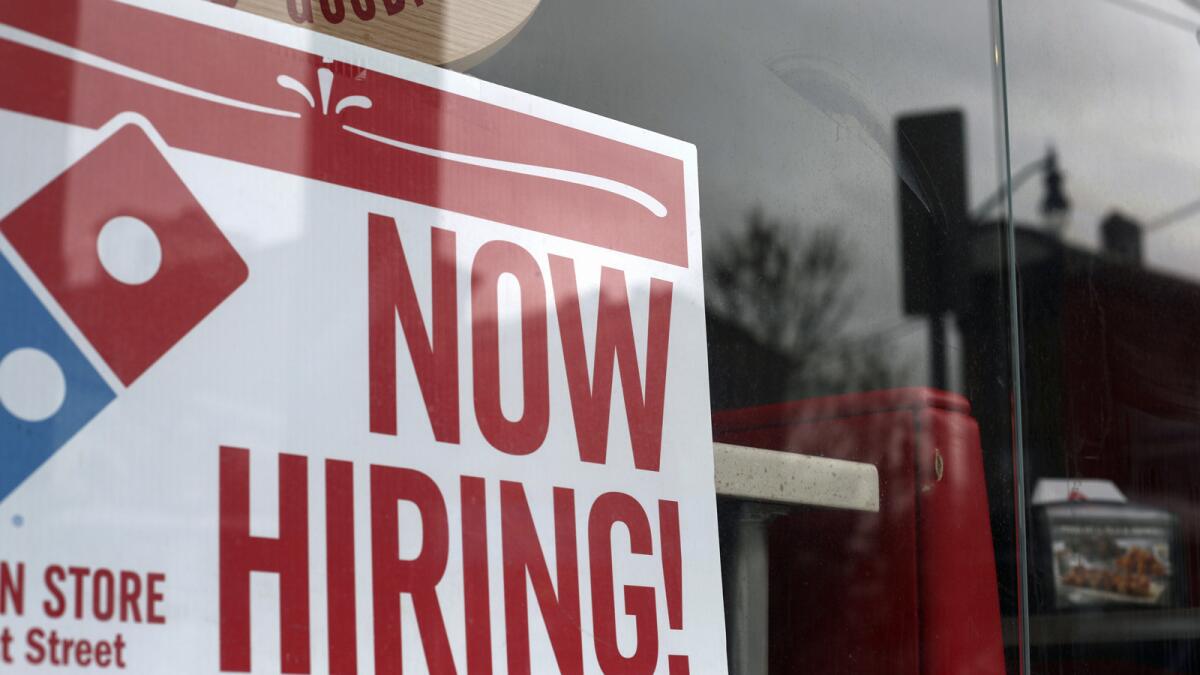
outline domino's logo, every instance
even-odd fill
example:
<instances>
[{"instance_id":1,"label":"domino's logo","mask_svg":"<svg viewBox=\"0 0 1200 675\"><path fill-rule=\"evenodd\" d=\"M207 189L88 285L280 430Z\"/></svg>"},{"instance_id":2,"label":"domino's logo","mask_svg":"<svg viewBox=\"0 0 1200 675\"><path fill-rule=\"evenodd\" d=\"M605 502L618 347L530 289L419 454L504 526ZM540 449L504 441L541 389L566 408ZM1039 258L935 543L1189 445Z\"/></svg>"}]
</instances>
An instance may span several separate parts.
<instances>
[{"instance_id":1,"label":"domino's logo","mask_svg":"<svg viewBox=\"0 0 1200 675\"><path fill-rule=\"evenodd\" d=\"M0 220L0 235L8 244L0 253L0 502L14 490L151 367L248 278L246 265L161 153L148 123L121 124L97 147ZM82 336L81 345L71 335Z\"/></svg>"}]
</instances>

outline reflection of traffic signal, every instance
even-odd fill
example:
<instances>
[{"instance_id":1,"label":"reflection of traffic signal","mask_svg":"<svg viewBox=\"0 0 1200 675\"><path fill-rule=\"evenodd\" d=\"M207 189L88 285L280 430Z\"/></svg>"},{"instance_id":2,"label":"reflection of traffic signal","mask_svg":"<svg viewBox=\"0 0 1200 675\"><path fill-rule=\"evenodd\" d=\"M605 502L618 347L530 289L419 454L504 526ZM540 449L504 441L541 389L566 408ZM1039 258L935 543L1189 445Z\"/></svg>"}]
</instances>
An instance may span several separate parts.
<instances>
[{"instance_id":1,"label":"reflection of traffic signal","mask_svg":"<svg viewBox=\"0 0 1200 675\"><path fill-rule=\"evenodd\" d=\"M901 241L904 311L910 314L939 315L953 309L955 292L961 288L956 262L963 250L955 244L961 240L967 225L967 195L965 163L964 118L959 110L901 116L896 125L899 220Z\"/></svg>"}]
</instances>

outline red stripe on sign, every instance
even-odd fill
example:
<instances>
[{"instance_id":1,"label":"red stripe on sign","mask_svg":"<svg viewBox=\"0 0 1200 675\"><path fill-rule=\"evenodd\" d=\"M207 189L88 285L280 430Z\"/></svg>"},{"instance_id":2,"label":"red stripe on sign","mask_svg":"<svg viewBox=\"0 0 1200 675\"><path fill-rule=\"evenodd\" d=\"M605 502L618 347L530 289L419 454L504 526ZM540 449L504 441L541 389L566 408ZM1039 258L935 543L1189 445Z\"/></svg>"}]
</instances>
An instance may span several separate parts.
<instances>
[{"instance_id":1,"label":"red stripe on sign","mask_svg":"<svg viewBox=\"0 0 1200 675\"><path fill-rule=\"evenodd\" d=\"M147 117L171 146L501 222L681 266L688 264L682 160L424 85L342 63L327 63L312 54L107 0L64 3L49 13L36 3L0 3L0 22L16 28L0 38L0 107L96 129L121 112L134 111Z\"/></svg>"}]
</instances>

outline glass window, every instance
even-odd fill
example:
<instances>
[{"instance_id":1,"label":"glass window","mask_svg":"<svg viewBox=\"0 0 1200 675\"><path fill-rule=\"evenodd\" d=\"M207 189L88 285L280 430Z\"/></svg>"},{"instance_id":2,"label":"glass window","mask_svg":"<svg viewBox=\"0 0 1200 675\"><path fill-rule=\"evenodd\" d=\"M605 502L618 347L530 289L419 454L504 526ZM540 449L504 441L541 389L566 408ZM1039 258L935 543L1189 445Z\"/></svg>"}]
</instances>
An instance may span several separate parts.
<instances>
[{"instance_id":1,"label":"glass window","mask_svg":"<svg viewBox=\"0 0 1200 675\"><path fill-rule=\"evenodd\" d=\"M1033 672L1094 673L1183 673L1197 670L1196 524L1197 378L1193 318L1198 296L1195 144L1200 128L1192 114L1193 82L1199 69L1197 37L1200 12L1189 2L1030 3L1005 1L1010 142L1013 171L1013 226L1016 239L1024 362L1024 483L1031 498L1028 504L1029 621L1024 631Z\"/></svg>"},{"instance_id":2,"label":"glass window","mask_svg":"<svg viewBox=\"0 0 1200 675\"><path fill-rule=\"evenodd\" d=\"M470 74L694 142L698 148L714 437L719 442L868 465L878 471L879 512L720 498L729 660L734 672L1003 672L1000 615L1017 616L1009 287L993 20L987 3L773 2L746 7L713 2L657 2L640 5L561 3L541 7L517 39Z\"/></svg>"},{"instance_id":3,"label":"glass window","mask_svg":"<svg viewBox=\"0 0 1200 675\"><path fill-rule=\"evenodd\" d=\"M80 0L55 8L0 2L0 361L0 667L110 667L153 673L185 662L197 672L449 672L1155 674L1200 672L1200 463L1200 270L1200 121L1200 0L857 0L584 2L577 0Z\"/></svg>"}]
</instances>

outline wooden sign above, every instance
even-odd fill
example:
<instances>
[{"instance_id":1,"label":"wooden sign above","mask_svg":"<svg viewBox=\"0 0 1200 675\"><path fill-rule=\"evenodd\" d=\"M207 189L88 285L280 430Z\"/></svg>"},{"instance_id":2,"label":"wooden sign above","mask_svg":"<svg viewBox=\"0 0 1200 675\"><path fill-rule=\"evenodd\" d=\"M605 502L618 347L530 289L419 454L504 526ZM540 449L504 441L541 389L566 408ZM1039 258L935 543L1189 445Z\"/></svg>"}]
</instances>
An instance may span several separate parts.
<instances>
[{"instance_id":1,"label":"wooden sign above","mask_svg":"<svg viewBox=\"0 0 1200 675\"><path fill-rule=\"evenodd\" d=\"M421 61L458 70L464 70L482 61L508 43L526 23L538 5L538 0L401 0L212 0L220 4L230 6L262 16L303 26L313 30Z\"/></svg>"}]
</instances>

